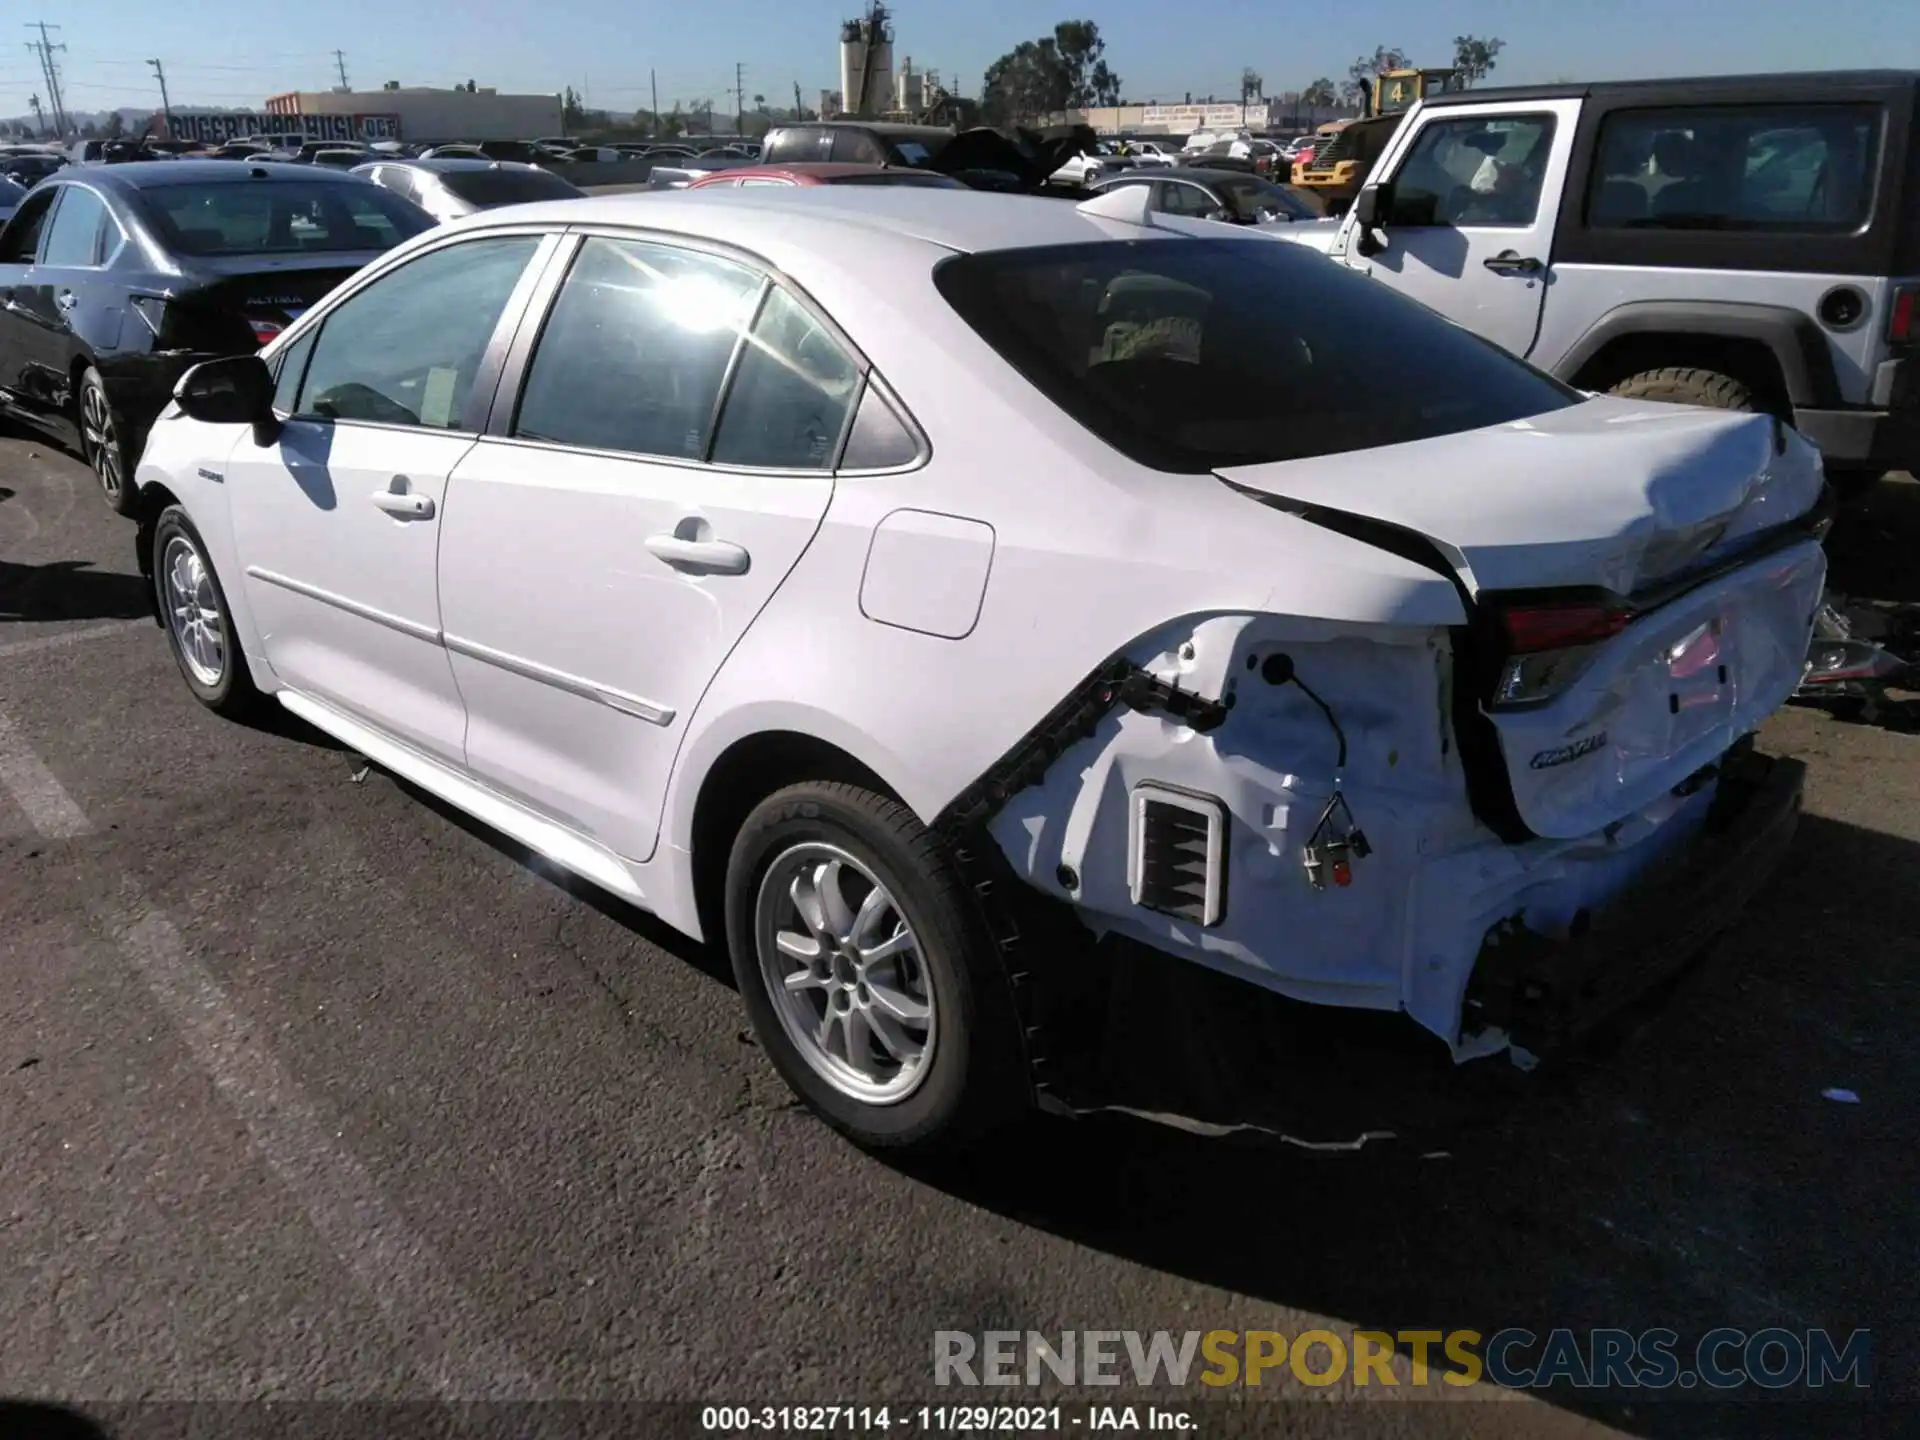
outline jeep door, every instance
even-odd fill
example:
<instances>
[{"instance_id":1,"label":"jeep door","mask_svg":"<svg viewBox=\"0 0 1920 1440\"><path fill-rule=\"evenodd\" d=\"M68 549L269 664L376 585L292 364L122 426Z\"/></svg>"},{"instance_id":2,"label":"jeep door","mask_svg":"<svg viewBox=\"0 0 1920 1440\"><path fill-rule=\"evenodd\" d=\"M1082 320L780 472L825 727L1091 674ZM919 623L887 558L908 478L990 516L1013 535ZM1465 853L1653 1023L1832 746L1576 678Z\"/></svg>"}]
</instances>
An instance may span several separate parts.
<instances>
[{"instance_id":1,"label":"jeep door","mask_svg":"<svg viewBox=\"0 0 1920 1440\"><path fill-rule=\"evenodd\" d=\"M1408 131L1396 138L1373 181L1384 204L1378 226L1367 235L1351 211L1337 252L1351 265L1525 358L1538 333L1549 280L1555 224L1573 143L1580 100L1546 100L1507 104L1422 106L1410 119Z\"/></svg>"}]
</instances>

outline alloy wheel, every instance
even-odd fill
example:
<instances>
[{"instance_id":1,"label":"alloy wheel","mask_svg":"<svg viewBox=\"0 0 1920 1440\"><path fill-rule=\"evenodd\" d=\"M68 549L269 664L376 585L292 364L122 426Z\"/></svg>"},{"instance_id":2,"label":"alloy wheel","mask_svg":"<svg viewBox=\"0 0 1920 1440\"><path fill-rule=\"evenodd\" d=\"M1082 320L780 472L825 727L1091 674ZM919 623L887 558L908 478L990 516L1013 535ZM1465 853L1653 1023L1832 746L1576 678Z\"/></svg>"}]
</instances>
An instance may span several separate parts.
<instances>
[{"instance_id":1,"label":"alloy wheel","mask_svg":"<svg viewBox=\"0 0 1920 1440\"><path fill-rule=\"evenodd\" d=\"M88 459L108 500L117 505L121 495L123 483L120 453L114 421L105 393L98 385L83 386L81 401L83 441Z\"/></svg>"},{"instance_id":2,"label":"alloy wheel","mask_svg":"<svg viewBox=\"0 0 1920 1440\"><path fill-rule=\"evenodd\" d=\"M755 906L755 941L761 976L783 1028L805 1062L839 1092L862 1103L887 1106L905 1099L919 1087L928 1072L938 1034L935 997L918 941L896 899L867 866L838 846L812 840L792 846L774 859L761 880Z\"/></svg>"},{"instance_id":3,"label":"alloy wheel","mask_svg":"<svg viewBox=\"0 0 1920 1440\"><path fill-rule=\"evenodd\" d=\"M162 563L166 596L166 620L188 672L203 686L218 687L225 673L224 629L212 573L196 546L184 536L174 535L167 543Z\"/></svg>"}]
</instances>

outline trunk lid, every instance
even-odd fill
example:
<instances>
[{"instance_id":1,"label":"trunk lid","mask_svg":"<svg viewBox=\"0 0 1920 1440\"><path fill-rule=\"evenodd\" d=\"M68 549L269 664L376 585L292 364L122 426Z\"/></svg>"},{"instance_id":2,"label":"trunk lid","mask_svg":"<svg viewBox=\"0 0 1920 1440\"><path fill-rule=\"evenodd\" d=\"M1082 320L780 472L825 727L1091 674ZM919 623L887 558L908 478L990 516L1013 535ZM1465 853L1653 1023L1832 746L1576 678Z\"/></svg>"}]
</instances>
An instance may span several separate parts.
<instances>
[{"instance_id":1,"label":"trunk lid","mask_svg":"<svg viewBox=\"0 0 1920 1440\"><path fill-rule=\"evenodd\" d=\"M1458 683L1473 686L1468 715L1491 726L1518 817L1533 834L1560 839L1592 835L1680 786L1786 700L1798 683L1826 570L1816 534L1765 542L1819 505L1823 479L1815 450L1768 417L1602 398L1511 424L1379 449L1219 471L1221 478L1272 503L1400 552L1424 551L1450 571L1476 610L1474 655L1463 655Z\"/></svg>"},{"instance_id":2,"label":"trunk lid","mask_svg":"<svg viewBox=\"0 0 1920 1440\"><path fill-rule=\"evenodd\" d=\"M216 353L244 353L248 345L264 346L308 308L382 252L349 251L306 257L237 256L195 258L180 290L167 306L169 323L175 328L165 339L177 348Z\"/></svg>"}]
</instances>

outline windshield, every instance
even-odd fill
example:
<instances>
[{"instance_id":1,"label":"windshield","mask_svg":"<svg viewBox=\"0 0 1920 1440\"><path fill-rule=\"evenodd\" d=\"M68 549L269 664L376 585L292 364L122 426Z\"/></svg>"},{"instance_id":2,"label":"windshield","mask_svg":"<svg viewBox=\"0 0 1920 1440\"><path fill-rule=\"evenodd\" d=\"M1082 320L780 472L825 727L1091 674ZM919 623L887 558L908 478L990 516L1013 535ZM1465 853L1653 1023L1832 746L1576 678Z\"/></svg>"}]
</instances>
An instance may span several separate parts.
<instances>
[{"instance_id":1,"label":"windshield","mask_svg":"<svg viewBox=\"0 0 1920 1440\"><path fill-rule=\"evenodd\" d=\"M1192 473L1387 446L1511 422L1578 403L1581 395L1387 287L1298 246L1235 238L1132 241L986 252L949 258L935 270L936 284L949 303L1003 358L1068 415L1131 459L1160 470Z\"/></svg>"},{"instance_id":2,"label":"windshield","mask_svg":"<svg viewBox=\"0 0 1920 1440\"><path fill-rule=\"evenodd\" d=\"M542 170L485 169L441 172L439 179L445 189L459 199L482 208L537 201L580 197L585 193L559 177Z\"/></svg>"},{"instance_id":3,"label":"windshield","mask_svg":"<svg viewBox=\"0 0 1920 1440\"><path fill-rule=\"evenodd\" d=\"M328 253L384 250L431 227L434 221L413 204L373 184L343 178L338 184L304 180L196 183L152 186L141 191L142 201L168 249L186 256Z\"/></svg>"},{"instance_id":4,"label":"windshield","mask_svg":"<svg viewBox=\"0 0 1920 1440\"><path fill-rule=\"evenodd\" d=\"M16 206L27 193L26 189L12 180L0 178L0 205L4 205L9 207Z\"/></svg>"}]
</instances>

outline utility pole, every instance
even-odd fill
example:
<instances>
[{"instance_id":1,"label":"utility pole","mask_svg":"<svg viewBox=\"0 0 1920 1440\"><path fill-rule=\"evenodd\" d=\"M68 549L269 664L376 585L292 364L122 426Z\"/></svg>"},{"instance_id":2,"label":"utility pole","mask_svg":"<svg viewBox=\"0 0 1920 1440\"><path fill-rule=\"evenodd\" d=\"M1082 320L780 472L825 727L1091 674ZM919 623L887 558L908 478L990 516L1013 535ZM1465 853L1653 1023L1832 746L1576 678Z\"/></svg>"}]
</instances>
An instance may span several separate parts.
<instances>
[{"instance_id":1,"label":"utility pole","mask_svg":"<svg viewBox=\"0 0 1920 1440\"><path fill-rule=\"evenodd\" d=\"M736 135L744 135L744 99L743 64L736 62L736 84L734 88L736 99Z\"/></svg>"},{"instance_id":2,"label":"utility pole","mask_svg":"<svg viewBox=\"0 0 1920 1440\"><path fill-rule=\"evenodd\" d=\"M61 29L58 25L49 26L45 21L27 23L27 28L38 31L39 41L28 43L28 48L35 50L40 60L58 133L63 138L69 127L59 83L58 65L53 52L67 50L65 43L55 44L48 39L48 31Z\"/></svg>"},{"instance_id":3,"label":"utility pole","mask_svg":"<svg viewBox=\"0 0 1920 1440\"><path fill-rule=\"evenodd\" d=\"M344 52L337 48L333 53L335 57L340 86L342 92L351 91L344 59Z\"/></svg>"},{"instance_id":4,"label":"utility pole","mask_svg":"<svg viewBox=\"0 0 1920 1440\"><path fill-rule=\"evenodd\" d=\"M176 138L174 121L171 111L170 101L162 61L156 57L147 62L153 69L158 81L163 103L163 111L166 121L169 139Z\"/></svg>"},{"instance_id":5,"label":"utility pole","mask_svg":"<svg viewBox=\"0 0 1920 1440\"><path fill-rule=\"evenodd\" d=\"M801 89L797 79L794 83L795 106L794 117L796 123L804 119Z\"/></svg>"},{"instance_id":6,"label":"utility pole","mask_svg":"<svg viewBox=\"0 0 1920 1440\"><path fill-rule=\"evenodd\" d=\"M36 92L30 98L30 106L34 113L36 120L36 139L45 138L45 118L40 97Z\"/></svg>"},{"instance_id":7,"label":"utility pole","mask_svg":"<svg viewBox=\"0 0 1920 1440\"><path fill-rule=\"evenodd\" d=\"M650 127L650 139L658 139L660 117L658 107L657 72L650 68L649 76L650 80L651 110L652 123Z\"/></svg>"}]
</instances>

